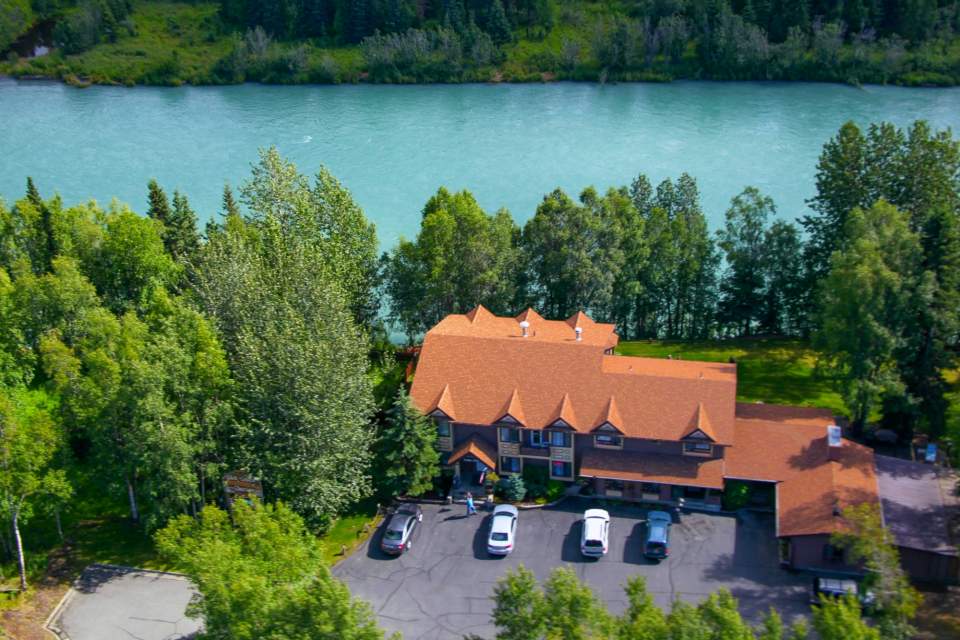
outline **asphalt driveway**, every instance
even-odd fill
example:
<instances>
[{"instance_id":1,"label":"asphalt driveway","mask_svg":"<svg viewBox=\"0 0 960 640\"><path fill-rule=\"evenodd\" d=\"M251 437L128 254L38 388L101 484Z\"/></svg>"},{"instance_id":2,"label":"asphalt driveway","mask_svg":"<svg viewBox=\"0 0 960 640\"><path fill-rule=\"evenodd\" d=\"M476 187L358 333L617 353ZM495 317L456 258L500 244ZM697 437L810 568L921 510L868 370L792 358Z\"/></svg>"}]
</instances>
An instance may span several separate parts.
<instances>
[{"instance_id":1,"label":"asphalt driveway","mask_svg":"<svg viewBox=\"0 0 960 640\"><path fill-rule=\"evenodd\" d=\"M200 628L199 622L185 616L185 610L193 593L193 588L184 576L109 565L92 565L86 569L68 593L55 616L50 622L50 627L59 631L60 637L75 640L186 640L193 637Z\"/></svg>"},{"instance_id":2,"label":"asphalt driveway","mask_svg":"<svg viewBox=\"0 0 960 640\"><path fill-rule=\"evenodd\" d=\"M415 534L411 550L397 559L378 551L382 526L369 542L334 567L334 573L347 582L353 595L371 603L385 629L402 632L404 639L460 638L471 632L492 639L495 629L490 623L492 586L508 570L523 564L542 580L557 566L570 565L616 613L625 607L623 587L630 576L641 573L659 606L668 607L675 598L696 602L724 585L740 600L741 610L750 619L758 621L772 605L788 620L808 612L806 597L808 579L779 570L772 516L750 514L737 518L713 514L685 513L672 528L671 558L658 564L643 559L641 552L645 509L631 505L606 506L612 515L609 555L599 560L585 560L579 553L582 510L598 504L573 498L556 507L520 512L515 552L505 558L491 558L485 551L489 514L465 517L463 505L442 506L424 505L424 521Z\"/></svg>"}]
</instances>

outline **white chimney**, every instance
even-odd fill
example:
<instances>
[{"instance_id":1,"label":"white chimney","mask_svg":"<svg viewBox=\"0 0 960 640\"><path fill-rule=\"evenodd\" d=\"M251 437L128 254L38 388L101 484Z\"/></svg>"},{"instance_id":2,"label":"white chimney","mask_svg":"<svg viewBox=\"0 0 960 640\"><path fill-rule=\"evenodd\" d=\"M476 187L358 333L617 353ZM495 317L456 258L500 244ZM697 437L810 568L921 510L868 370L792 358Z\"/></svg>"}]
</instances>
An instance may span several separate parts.
<instances>
[{"instance_id":1,"label":"white chimney","mask_svg":"<svg viewBox=\"0 0 960 640\"><path fill-rule=\"evenodd\" d=\"M527 338L528 334L527 329L529 328L530 324L529 322L524 320L519 323L522 331L522 336Z\"/></svg>"},{"instance_id":2,"label":"white chimney","mask_svg":"<svg viewBox=\"0 0 960 640\"><path fill-rule=\"evenodd\" d=\"M577 326L575 329L576 338L577 342L582 340L582 336L583 330L581 327Z\"/></svg>"}]
</instances>

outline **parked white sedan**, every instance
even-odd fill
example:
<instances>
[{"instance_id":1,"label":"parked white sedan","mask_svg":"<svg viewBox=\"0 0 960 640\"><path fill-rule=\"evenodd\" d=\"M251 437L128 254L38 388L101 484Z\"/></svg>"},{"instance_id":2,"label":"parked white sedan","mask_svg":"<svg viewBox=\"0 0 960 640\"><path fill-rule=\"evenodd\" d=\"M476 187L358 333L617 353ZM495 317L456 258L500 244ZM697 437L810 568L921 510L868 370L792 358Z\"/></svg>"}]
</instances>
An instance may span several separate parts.
<instances>
[{"instance_id":1,"label":"parked white sedan","mask_svg":"<svg viewBox=\"0 0 960 640\"><path fill-rule=\"evenodd\" d=\"M608 511L601 509L589 509L584 513L580 548L583 555L590 557L602 557L608 552L608 546L610 517Z\"/></svg>"},{"instance_id":2,"label":"parked white sedan","mask_svg":"<svg viewBox=\"0 0 960 640\"><path fill-rule=\"evenodd\" d=\"M487 550L489 554L505 556L512 552L515 544L515 539L518 517L518 509L511 505L499 505L494 508L490 526L490 532L488 537Z\"/></svg>"}]
</instances>

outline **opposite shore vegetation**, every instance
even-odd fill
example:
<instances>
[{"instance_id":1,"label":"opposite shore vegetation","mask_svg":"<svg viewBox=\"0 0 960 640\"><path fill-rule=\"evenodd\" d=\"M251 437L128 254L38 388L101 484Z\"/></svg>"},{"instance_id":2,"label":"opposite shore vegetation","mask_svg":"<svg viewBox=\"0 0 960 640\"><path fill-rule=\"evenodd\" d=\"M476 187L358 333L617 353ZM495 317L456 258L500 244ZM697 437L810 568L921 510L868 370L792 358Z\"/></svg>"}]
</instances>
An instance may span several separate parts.
<instances>
[{"instance_id":1,"label":"opposite shore vegetation","mask_svg":"<svg viewBox=\"0 0 960 640\"><path fill-rule=\"evenodd\" d=\"M949 0L438 0L221 0L217 2L161 2L150 0L4 0L0 13L0 74L57 78L79 85L94 83L134 85L225 84L253 81L273 83L558 81L668 81L673 79L790 80L949 86L960 84L960 2ZM28 58L35 40L55 47L47 56Z\"/></svg>"}]
</instances>

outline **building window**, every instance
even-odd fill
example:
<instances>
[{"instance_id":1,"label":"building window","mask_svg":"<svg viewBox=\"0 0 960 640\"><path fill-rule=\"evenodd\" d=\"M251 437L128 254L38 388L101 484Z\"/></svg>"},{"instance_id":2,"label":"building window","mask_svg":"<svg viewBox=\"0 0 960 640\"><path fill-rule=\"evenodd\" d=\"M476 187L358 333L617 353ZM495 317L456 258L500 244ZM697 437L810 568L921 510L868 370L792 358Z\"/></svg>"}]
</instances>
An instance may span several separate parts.
<instances>
[{"instance_id":1,"label":"building window","mask_svg":"<svg viewBox=\"0 0 960 640\"><path fill-rule=\"evenodd\" d=\"M644 494L655 494L659 495L660 491L660 485L653 483L642 483L641 488L641 492Z\"/></svg>"},{"instance_id":2,"label":"building window","mask_svg":"<svg viewBox=\"0 0 960 640\"><path fill-rule=\"evenodd\" d=\"M791 540L788 538L781 538L779 542L779 560L782 565L789 565L792 560L792 549Z\"/></svg>"},{"instance_id":3,"label":"building window","mask_svg":"<svg viewBox=\"0 0 960 640\"><path fill-rule=\"evenodd\" d=\"M501 472L508 473L521 473L521 459L517 457L502 456L500 459Z\"/></svg>"},{"instance_id":4,"label":"building window","mask_svg":"<svg viewBox=\"0 0 960 640\"><path fill-rule=\"evenodd\" d=\"M447 419L438 418L436 422L437 424L437 431L439 437L451 437L451 428L450 423Z\"/></svg>"},{"instance_id":5,"label":"building window","mask_svg":"<svg viewBox=\"0 0 960 640\"><path fill-rule=\"evenodd\" d=\"M825 544L823 550L824 561L833 564L840 564L844 562L844 550L842 547L831 544Z\"/></svg>"},{"instance_id":6,"label":"building window","mask_svg":"<svg viewBox=\"0 0 960 640\"><path fill-rule=\"evenodd\" d=\"M697 455L708 456L713 454L712 444L704 442L684 442L683 449L684 454L689 455Z\"/></svg>"},{"instance_id":7,"label":"building window","mask_svg":"<svg viewBox=\"0 0 960 640\"><path fill-rule=\"evenodd\" d=\"M622 436L611 434L596 434L594 440L595 446L613 448L623 448L623 440Z\"/></svg>"},{"instance_id":8,"label":"building window","mask_svg":"<svg viewBox=\"0 0 960 640\"><path fill-rule=\"evenodd\" d=\"M572 477L572 466L571 462L551 461L551 475L555 477L566 478Z\"/></svg>"},{"instance_id":9,"label":"building window","mask_svg":"<svg viewBox=\"0 0 960 640\"><path fill-rule=\"evenodd\" d=\"M549 438L550 445L556 447L563 447L567 448L571 446L571 442L570 433L562 431L551 431Z\"/></svg>"},{"instance_id":10,"label":"building window","mask_svg":"<svg viewBox=\"0 0 960 640\"><path fill-rule=\"evenodd\" d=\"M547 446L547 443L544 437L544 432L537 430L529 432L529 446L537 448L542 448Z\"/></svg>"},{"instance_id":11,"label":"building window","mask_svg":"<svg viewBox=\"0 0 960 640\"><path fill-rule=\"evenodd\" d=\"M499 427L499 433L500 441L507 443L519 443L520 435L519 430L507 427Z\"/></svg>"}]
</instances>

